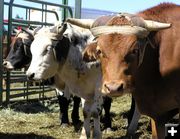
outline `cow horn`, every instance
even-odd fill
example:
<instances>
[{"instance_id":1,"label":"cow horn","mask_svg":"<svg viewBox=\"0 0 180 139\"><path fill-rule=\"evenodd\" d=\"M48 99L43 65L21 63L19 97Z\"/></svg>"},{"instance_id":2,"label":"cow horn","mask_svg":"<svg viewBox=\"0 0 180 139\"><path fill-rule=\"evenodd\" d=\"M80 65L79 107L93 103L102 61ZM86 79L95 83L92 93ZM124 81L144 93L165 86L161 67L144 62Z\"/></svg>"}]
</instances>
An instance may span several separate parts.
<instances>
[{"instance_id":1,"label":"cow horn","mask_svg":"<svg viewBox=\"0 0 180 139\"><path fill-rule=\"evenodd\" d=\"M165 29L171 27L171 24L169 23L163 23L155 21L149 20L144 20L146 24L146 29L148 29L150 31L157 31L163 29Z\"/></svg>"},{"instance_id":2,"label":"cow horn","mask_svg":"<svg viewBox=\"0 0 180 139\"><path fill-rule=\"evenodd\" d=\"M58 36L62 36L65 31L67 28L67 23L64 23L62 26L58 27Z\"/></svg>"},{"instance_id":3,"label":"cow horn","mask_svg":"<svg viewBox=\"0 0 180 139\"><path fill-rule=\"evenodd\" d=\"M13 31L17 34L21 31L19 30L14 28Z\"/></svg>"},{"instance_id":4,"label":"cow horn","mask_svg":"<svg viewBox=\"0 0 180 139\"><path fill-rule=\"evenodd\" d=\"M65 21L75 25L88 29L90 29L94 22L94 20L92 19L77 19L73 18L69 18Z\"/></svg>"},{"instance_id":5,"label":"cow horn","mask_svg":"<svg viewBox=\"0 0 180 139\"><path fill-rule=\"evenodd\" d=\"M23 29L22 28L20 29L13 29L13 30L16 34L17 37L21 32L22 34Z\"/></svg>"},{"instance_id":6,"label":"cow horn","mask_svg":"<svg viewBox=\"0 0 180 139\"><path fill-rule=\"evenodd\" d=\"M23 31L30 35L31 36L33 36L33 31L31 30L29 30L22 28L22 32Z\"/></svg>"},{"instance_id":7,"label":"cow horn","mask_svg":"<svg viewBox=\"0 0 180 139\"><path fill-rule=\"evenodd\" d=\"M138 37L142 38L146 37L149 33L150 32L146 29L138 26L97 26L99 27L95 27L90 29L92 33L95 37L97 37L102 34L118 33L122 34L131 35L133 34L138 36Z\"/></svg>"}]
</instances>

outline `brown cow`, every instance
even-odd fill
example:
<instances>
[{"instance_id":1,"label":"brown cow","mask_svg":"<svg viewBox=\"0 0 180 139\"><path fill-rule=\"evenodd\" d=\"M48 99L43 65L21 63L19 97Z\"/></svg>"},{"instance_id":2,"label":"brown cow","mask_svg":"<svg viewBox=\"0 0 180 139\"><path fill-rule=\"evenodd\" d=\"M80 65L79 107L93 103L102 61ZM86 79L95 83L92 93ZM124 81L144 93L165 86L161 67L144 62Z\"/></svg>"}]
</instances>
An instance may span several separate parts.
<instances>
[{"instance_id":1,"label":"brown cow","mask_svg":"<svg viewBox=\"0 0 180 139\"><path fill-rule=\"evenodd\" d=\"M174 4L164 3L146 10L135 15L127 14L120 14L108 20L105 26L94 27L94 24L89 25L93 34L98 37L96 45L92 45L87 48L84 53L84 58L87 60L99 59L101 62L103 75L102 82L102 91L109 96L123 95L122 94L131 91L138 106L140 112L149 116L154 119L153 126L157 129L152 129L154 138L164 139L164 124L178 112L176 108L180 108L180 56L180 38L179 40L180 32L180 6ZM164 24L166 23L172 23L170 24ZM97 23L96 19L95 23ZM157 21L159 22L152 22Z\"/></svg>"}]
</instances>

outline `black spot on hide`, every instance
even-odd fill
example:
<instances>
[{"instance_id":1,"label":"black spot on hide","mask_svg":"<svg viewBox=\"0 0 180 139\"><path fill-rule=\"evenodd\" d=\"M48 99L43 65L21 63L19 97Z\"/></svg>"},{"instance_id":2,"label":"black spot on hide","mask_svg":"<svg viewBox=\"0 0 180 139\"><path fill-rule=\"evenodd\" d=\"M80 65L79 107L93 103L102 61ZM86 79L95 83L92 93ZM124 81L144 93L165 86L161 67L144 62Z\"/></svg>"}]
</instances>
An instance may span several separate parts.
<instances>
[{"instance_id":1,"label":"black spot on hide","mask_svg":"<svg viewBox=\"0 0 180 139\"><path fill-rule=\"evenodd\" d=\"M56 57L59 62L61 62L66 59L69 51L70 46L70 42L69 39L63 36L62 40L58 41L58 42L54 49L55 49L56 53Z\"/></svg>"},{"instance_id":2,"label":"black spot on hide","mask_svg":"<svg viewBox=\"0 0 180 139\"><path fill-rule=\"evenodd\" d=\"M89 40L89 35L86 35L80 36L77 34L73 35L73 36L71 40L72 42L70 43L74 44L72 45L76 47L78 43L79 44L82 44L82 41L87 42L88 38Z\"/></svg>"}]
</instances>

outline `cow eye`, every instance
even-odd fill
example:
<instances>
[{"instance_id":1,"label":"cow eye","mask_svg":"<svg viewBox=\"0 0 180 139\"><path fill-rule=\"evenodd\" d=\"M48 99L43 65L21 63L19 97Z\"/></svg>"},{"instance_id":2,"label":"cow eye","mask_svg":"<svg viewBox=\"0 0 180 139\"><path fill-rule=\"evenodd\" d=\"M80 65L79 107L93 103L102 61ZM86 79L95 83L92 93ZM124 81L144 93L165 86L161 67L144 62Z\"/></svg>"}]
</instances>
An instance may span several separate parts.
<instances>
[{"instance_id":1,"label":"cow eye","mask_svg":"<svg viewBox=\"0 0 180 139\"><path fill-rule=\"evenodd\" d=\"M97 57L101 58L99 57L105 57L105 55L99 48L96 52Z\"/></svg>"},{"instance_id":2,"label":"cow eye","mask_svg":"<svg viewBox=\"0 0 180 139\"><path fill-rule=\"evenodd\" d=\"M46 50L46 51L50 51L52 47L50 46L48 46Z\"/></svg>"},{"instance_id":3,"label":"cow eye","mask_svg":"<svg viewBox=\"0 0 180 139\"><path fill-rule=\"evenodd\" d=\"M125 58L125 59L128 63L133 62L138 55L139 52L138 49L135 49L131 51Z\"/></svg>"},{"instance_id":4,"label":"cow eye","mask_svg":"<svg viewBox=\"0 0 180 139\"><path fill-rule=\"evenodd\" d=\"M45 49L42 54L42 55L46 55L48 51L49 50Z\"/></svg>"},{"instance_id":5,"label":"cow eye","mask_svg":"<svg viewBox=\"0 0 180 139\"><path fill-rule=\"evenodd\" d=\"M132 52L132 54L138 54L139 50L138 49L134 49Z\"/></svg>"},{"instance_id":6,"label":"cow eye","mask_svg":"<svg viewBox=\"0 0 180 139\"><path fill-rule=\"evenodd\" d=\"M100 55L102 53L100 49L99 48L96 52L97 55Z\"/></svg>"},{"instance_id":7,"label":"cow eye","mask_svg":"<svg viewBox=\"0 0 180 139\"><path fill-rule=\"evenodd\" d=\"M49 46L43 51L43 55L45 55L50 51L51 47Z\"/></svg>"}]
</instances>

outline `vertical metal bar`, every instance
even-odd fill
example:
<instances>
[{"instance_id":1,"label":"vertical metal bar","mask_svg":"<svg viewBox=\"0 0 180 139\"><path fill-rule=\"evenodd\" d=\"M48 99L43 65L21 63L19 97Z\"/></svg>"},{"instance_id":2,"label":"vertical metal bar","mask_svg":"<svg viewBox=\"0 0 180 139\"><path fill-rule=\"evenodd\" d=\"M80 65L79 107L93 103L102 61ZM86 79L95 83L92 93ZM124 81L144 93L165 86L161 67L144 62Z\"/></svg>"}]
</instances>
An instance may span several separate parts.
<instances>
[{"instance_id":1,"label":"vertical metal bar","mask_svg":"<svg viewBox=\"0 0 180 139\"><path fill-rule=\"evenodd\" d=\"M45 11L45 23L47 23L47 11ZM47 5L45 5L45 10L47 10Z\"/></svg>"},{"instance_id":2,"label":"vertical metal bar","mask_svg":"<svg viewBox=\"0 0 180 139\"><path fill-rule=\"evenodd\" d=\"M42 23L44 19L44 14L43 10L44 8L44 4L42 4Z\"/></svg>"},{"instance_id":3,"label":"vertical metal bar","mask_svg":"<svg viewBox=\"0 0 180 139\"><path fill-rule=\"evenodd\" d=\"M28 11L29 15L28 20L30 21L31 14L31 10L29 8Z\"/></svg>"},{"instance_id":4,"label":"vertical metal bar","mask_svg":"<svg viewBox=\"0 0 180 139\"><path fill-rule=\"evenodd\" d=\"M26 90L24 88L24 100L26 97ZM23 81L23 84L25 88L26 86L26 81ZM25 75L25 68L23 68L24 72ZM26 12L27 14L27 10L26 8ZM26 19L27 21L27 16Z\"/></svg>"},{"instance_id":5,"label":"vertical metal bar","mask_svg":"<svg viewBox=\"0 0 180 139\"><path fill-rule=\"evenodd\" d=\"M44 100L45 96L44 91L45 90L44 87L44 82L42 82L43 88L42 96L43 100L42 99L44 105Z\"/></svg>"},{"instance_id":6,"label":"vertical metal bar","mask_svg":"<svg viewBox=\"0 0 180 139\"><path fill-rule=\"evenodd\" d=\"M28 18L28 9L26 7L26 21Z\"/></svg>"},{"instance_id":7,"label":"vertical metal bar","mask_svg":"<svg viewBox=\"0 0 180 139\"><path fill-rule=\"evenodd\" d=\"M26 94L26 99L28 102L29 95L28 97L29 89L29 81L25 82L27 83Z\"/></svg>"},{"instance_id":8,"label":"vertical metal bar","mask_svg":"<svg viewBox=\"0 0 180 139\"><path fill-rule=\"evenodd\" d=\"M15 0L10 0L9 4L8 17L8 45L7 49L8 47L8 52L10 48L9 48L11 41L11 37L12 23L12 5L14 1ZM10 103L9 102L10 94L10 73L8 70L7 73L6 80L7 78L6 83L6 104Z\"/></svg>"},{"instance_id":9,"label":"vertical metal bar","mask_svg":"<svg viewBox=\"0 0 180 139\"><path fill-rule=\"evenodd\" d=\"M28 20L28 8L26 8L26 20ZM29 26L30 26L29 22L28 25Z\"/></svg>"},{"instance_id":10,"label":"vertical metal bar","mask_svg":"<svg viewBox=\"0 0 180 139\"><path fill-rule=\"evenodd\" d=\"M75 18L76 18L80 19L81 17L81 6L82 0L75 0Z\"/></svg>"},{"instance_id":11,"label":"vertical metal bar","mask_svg":"<svg viewBox=\"0 0 180 139\"><path fill-rule=\"evenodd\" d=\"M65 21L68 16L68 12L66 8L63 8L62 13L62 19L60 20ZM62 0L62 4L64 5L68 5L68 0Z\"/></svg>"},{"instance_id":12,"label":"vertical metal bar","mask_svg":"<svg viewBox=\"0 0 180 139\"><path fill-rule=\"evenodd\" d=\"M4 13L4 0L0 0L0 105L1 105L3 100L1 99L3 99L2 95L3 91L3 87L2 83L3 77L3 69L2 64L3 60L2 62L3 54L3 50L2 52L3 46L3 27Z\"/></svg>"}]
</instances>

